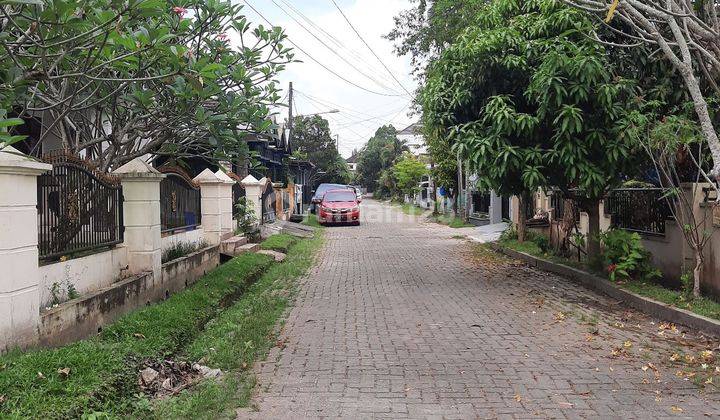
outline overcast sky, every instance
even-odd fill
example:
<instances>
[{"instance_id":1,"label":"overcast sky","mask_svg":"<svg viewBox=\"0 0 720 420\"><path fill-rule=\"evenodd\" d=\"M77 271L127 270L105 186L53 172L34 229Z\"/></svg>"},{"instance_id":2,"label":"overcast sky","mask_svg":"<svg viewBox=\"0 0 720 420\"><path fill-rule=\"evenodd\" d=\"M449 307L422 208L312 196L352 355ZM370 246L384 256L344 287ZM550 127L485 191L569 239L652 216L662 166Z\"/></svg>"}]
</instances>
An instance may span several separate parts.
<instances>
[{"instance_id":1,"label":"overcast sky","mask_svg":"<svg viewBox=\"0 0 720 420\"><path fill-rule=\"evenodd\" d=\"M332 132L340 135L340 153L347 158L354 149L362 147L380 125L391 123L399 130L417 120L417 116L408 116L411 98L383 67L353 31L331 0L246 0L274 25L283 27L291 40L315 59L349 81L369 90L391 96L386 96L368 92L356 87L332 74L296 48L296 58L304 62L292 64L278 77L286 92L288 83L292 81L296 92L295 105L300 115L338 109L340 113L323 115L330 121ZM392 43L381 37L393 28L393 17L413 4L408 0L335 0L351 22L372 49L406 89L412 93L417 86L410 74L409 59L394 56ZM245 6L244 11L253 23L265 23L251 8ZM336 54L306 31L300 24L309 30L334 50ZM287 109L283 109L281 121L287 114ZM234 0L243 5L245 0Z\"/></svg>"}]
</instances>

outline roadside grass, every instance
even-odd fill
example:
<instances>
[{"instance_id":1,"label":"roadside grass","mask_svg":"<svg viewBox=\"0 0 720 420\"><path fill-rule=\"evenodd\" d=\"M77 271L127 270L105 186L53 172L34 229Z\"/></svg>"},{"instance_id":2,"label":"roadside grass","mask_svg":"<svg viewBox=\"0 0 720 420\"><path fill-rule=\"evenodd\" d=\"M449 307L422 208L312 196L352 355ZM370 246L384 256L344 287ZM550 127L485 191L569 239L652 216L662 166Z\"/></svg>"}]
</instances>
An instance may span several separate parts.
<instances>
[{"instance_id":1,"label":"roadside grass","mask_svg":"<svg viewBox=\"0 0 720 420\"><path fill-rule=\"evenodd\" d=\"M680 308L688 310L692 312L706 317L720 320L720 303L706 297L692 298L690 299L686 298L683 292L666 288L660 285L641 281L631 281L627 282L617 282L618 285L637 294Z\"/></svg>"},{"instance_id":2,"label":"roadside grass","mask_svg":"<svg viewBox=\"0 0 720 420\"><path fill-rule=\"evenodd\" d=\"M220 312L225 301L241 293L272 264L272 257L256 254L244 254L215 269L189 288L172 296L166 301L140 309L125 316L102 331L98 336L55 349L39 349L26 352L13 352L0 358L0 418L76 418L85 413L102 412L124 413L142 400L138 397L137 372L145 360L163 358L175 354L200 333L206 323ZM69 368L69 374L61 373L64 368Z\"/></svg>"},{"instance_id":3,"label":"roadside grass","mask_svg":"<svg viewBox=\"0 0 720 420\"><path fill-rule=\"evenodd\" d=\"M187 357L191 360L201 360L210 367L223 369L225 376L219 380L205 380L197 386L182 392L176 397L159 401L152 407L152 418L188 418L192 417L215 418L234 417L236 408L249 406L256 376L251 371L253 362L264 358L277 341L275 326L286 310L296 290L296 280L307 273L314 262L315 255L322 243L322 229L312 239L300 241L290 247L285 262L272 267L232 306L215 319L208 323L205 330L187 347Z\"/></svg>"},{"instance_id":4,"label":"roadside grass","mask_svg":"<svg viewBox=\"0 0 720 420\"><path fill-rule=\"evenodd\" d=\"M268 250L272 250L287 253L290 247L298 241L294 236L287 234L277 234L271 236L264 241L260 245L261 249Z\"/></svg>"},{"instance_id":5,"label":"roadside grass","mask_svg":"<svg viewBox=\"0 0 720 420\"><path fill-rule=\"evenodd\" d=\"M682 291L668 288L656 283L637 280L615 282L616 285L640 295L680 308L685 309L700 315L715 319L720 319L720 303L706 297L694 298L687 298ZM605 274L589 268L587 264L559 256L550 252L543 252L538 245L530 240L520 243L515 240L502 240L497 243L505 247L521 252L586 271L605 278Z\"/></svg>"},{"instance_id":6,"label":"roadside grass","mask_svg":"<svg viewBox=\"0 0 720 420\"><path fill-rule=\"evenodd\" d=\"M301 223L309 226L318 228L322 228L322 226L319 222L317 216L317 215L309 213L308 213L307 217L305 217L304 221Z\"/></svg>"},{"instance_id":7,"label":"roadside grass","mask_svg":"<svg viewBox=\"0 0 720 420\"><path fill-rule=\"evenodd\" d=\"M441 215L436 215L432 217L435 222L446 225L452 228L474 227L475 226L469 223L465 223L461 218L456 217L452 215L447 215L439 214Z\"/></svg>"},{"instance_id":8,"label":"roadside grass","mask_svg":"<svg viewBox=\"0 0 720 420\"><path fill-rule=\"evenodd\" d=\"M425 211L424 209L416 205L407 203L400 203L398 204L403 212L404 213L408 215L415 216L422 215Z\"/></svg>"}]
</instances>

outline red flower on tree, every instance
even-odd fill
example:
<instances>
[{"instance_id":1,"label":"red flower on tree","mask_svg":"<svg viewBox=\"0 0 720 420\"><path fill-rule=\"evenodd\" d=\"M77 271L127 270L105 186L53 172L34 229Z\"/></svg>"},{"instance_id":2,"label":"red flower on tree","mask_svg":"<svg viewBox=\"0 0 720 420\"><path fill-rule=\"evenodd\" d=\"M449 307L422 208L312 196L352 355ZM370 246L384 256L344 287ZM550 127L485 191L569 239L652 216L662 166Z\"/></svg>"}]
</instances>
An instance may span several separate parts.
<instances>
[{"instance_id":1,"label":"red flower on tree","mask_svg":"<svg viewBox=\"0 0 720 420\"><path fill-rule=\"evenodd\" d=\"M610 273L614 272L616 270L617 266L617 264L611 264L607 267L607 271Z\"/></svg>"},{"instance_id":2,"label":"red flower on tree","mask_svg":"<svg viewBox=\"0 0 720 420\"><path fill-rule=\"evenodd\" d=\"M184 8L179 6L176 6L172 8L172 11L176 14L181 18L187 13L187 9Z\"/></svg>"}]
</instances>

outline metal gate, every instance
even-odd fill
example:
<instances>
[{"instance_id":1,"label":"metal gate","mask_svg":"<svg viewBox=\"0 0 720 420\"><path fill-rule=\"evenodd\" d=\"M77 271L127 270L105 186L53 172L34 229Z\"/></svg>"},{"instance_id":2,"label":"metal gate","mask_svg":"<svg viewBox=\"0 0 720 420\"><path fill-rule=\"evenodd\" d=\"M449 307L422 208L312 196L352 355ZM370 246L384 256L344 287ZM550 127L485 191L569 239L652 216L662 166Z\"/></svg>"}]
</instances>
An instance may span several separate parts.
<instances>
[{"instance_id":1,"label":"metal gate","mask_svg":"<svg viewBox=\"0 0 720 420\"><path fill-rule=\"evenodd\" d=\"M261 201L262 203L262 213L261 217L262 223L273 223L276 218L276 197L274 189L271 184L268 184L263 192Z\"/></svg>"}]
</instances>

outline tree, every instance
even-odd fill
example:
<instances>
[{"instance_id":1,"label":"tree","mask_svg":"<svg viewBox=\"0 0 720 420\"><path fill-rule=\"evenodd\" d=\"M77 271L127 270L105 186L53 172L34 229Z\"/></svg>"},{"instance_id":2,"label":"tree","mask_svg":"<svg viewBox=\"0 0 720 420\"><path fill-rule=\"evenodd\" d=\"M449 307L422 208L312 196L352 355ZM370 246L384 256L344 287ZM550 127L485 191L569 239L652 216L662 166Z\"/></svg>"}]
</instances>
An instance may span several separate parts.
<instances>
[{"instance_id":1,"label":"tree","mask_svg":"<svg viewBox=\"0 0 720 420\"><path fill-rule=\"evenodd\" d=\"M485 3L489 0L413 0L417 5L402 12L394 18L395 27L385 38L395 43L395 52L400 56L410 56L414 71L418 76L423 77L426 64L435 60L445 48L453 43L458 35L462 33L474 19L480 5Z\"/></svg>"},{"instance_id":2,"label":"tree","mask_svg":"<svg viewBox=\"0 0 720 420\"><path fill-rule=\"evenodd\" d=\"M358 156L357 167L357 177L360 184L366 187L372 192L376 191L381 184L379 182L382 171L390 169L403 152L408 151L407 145L397 137L397 130L391 125L378 127L374 135L360 151Z\"/></svg>"},{"instance_id":3,"label":"tree","mask_svg":"<svg viewBox=\"0 0 720 420\"><path fill-rule=\"evenodd\" d=\"M269 109L279 98L273 78L293 57L289 49L283 46L285 36L280 28L253 27L242 13L242 7L227 1L214 0L208 1L190 0L179 3L161 0L87 0L58 0L53 2L17 1L0 1L0 71L4 86L0 93L0 126L14 126L0 137L3 146L23 139L16 135L28 129L22 125L42 124L42 131L33 148L51 140L60 148L92 159L101 170L109 170L140 156L202 156L217 160L232 160L241 148L245 132L265 132L270 128Z\"/></svg>"},{"instance_id":4,"label":"tree","mask_svg":"<svg viewBox=\"0 0 720 420\"><path fill-rule=\"evenodd\" d=\"M337 150L335 141L331 134L328 121L317 114L313 116L298 116L293 119L293 145L296 153L304 157L315 165L316 174L312 178L318 183L347 183L350 179L350 174L346 163Z\"/></svg>"},{"instance_id":5,"label":"tree","mask_svg":"<svg viewBox=\"0 0 720 420\"><path fill-rule=\"evenodd\" d=\"M649 55L657 48L681 75L686 89L690 95L701 131L713 160L712 168L709 174L702 174L706 180L709 175L717 180L720 175L720 143L715 126L717 122L713 117L708 106L707 96L717 96L720 90L715 80L720 70L720 19L718 19L718 5L716 1L706 0L687 1L679 0L667 0L663 2L642 0L563 0L567 3L601 17L608 23L615 18L625 23L623 27L611 27L613 33L621 33L626 38L622 42L629 46L644 45L653 47L647 49ZM597 40L603 40L603 36L596 36Z\"/></svg>"},{"instance_id":6,"label":"tree","mask_svg":"<svg viewBox=\"0 0 720 420\"><path fill-rule=\"evenodd\" d=\"M416 157L407 151L393 167L392 169L395 179L395 184L399 193L406 195L413 195L417 192L419 183L421 180L423 175L427 174L426 165Z\"/></svg>"},{"instance_id":7,"label":"tree","mask_svg":"<svg viewBox=\"0 0 720 420\"><path fill-rule=\"evenodd\" d=\"M593 30L591 19L582 12L568 8L553 0L533 0L520 3L509 0L498 0L486 6L479 12L476 24L457 39L429 69L427 83L422 90L422 102L427 124L447 133L456 152L469 156L472 168L479 176L481 187L523 197L539 188L557 186L567 195L578 199L589 216L588 255L599 255L599 222L598 203L630 168L634 144L621 130L624 109L634 98L634 84L616 73L602 46L586 36Z\"/></svg>"}]
</instances>

